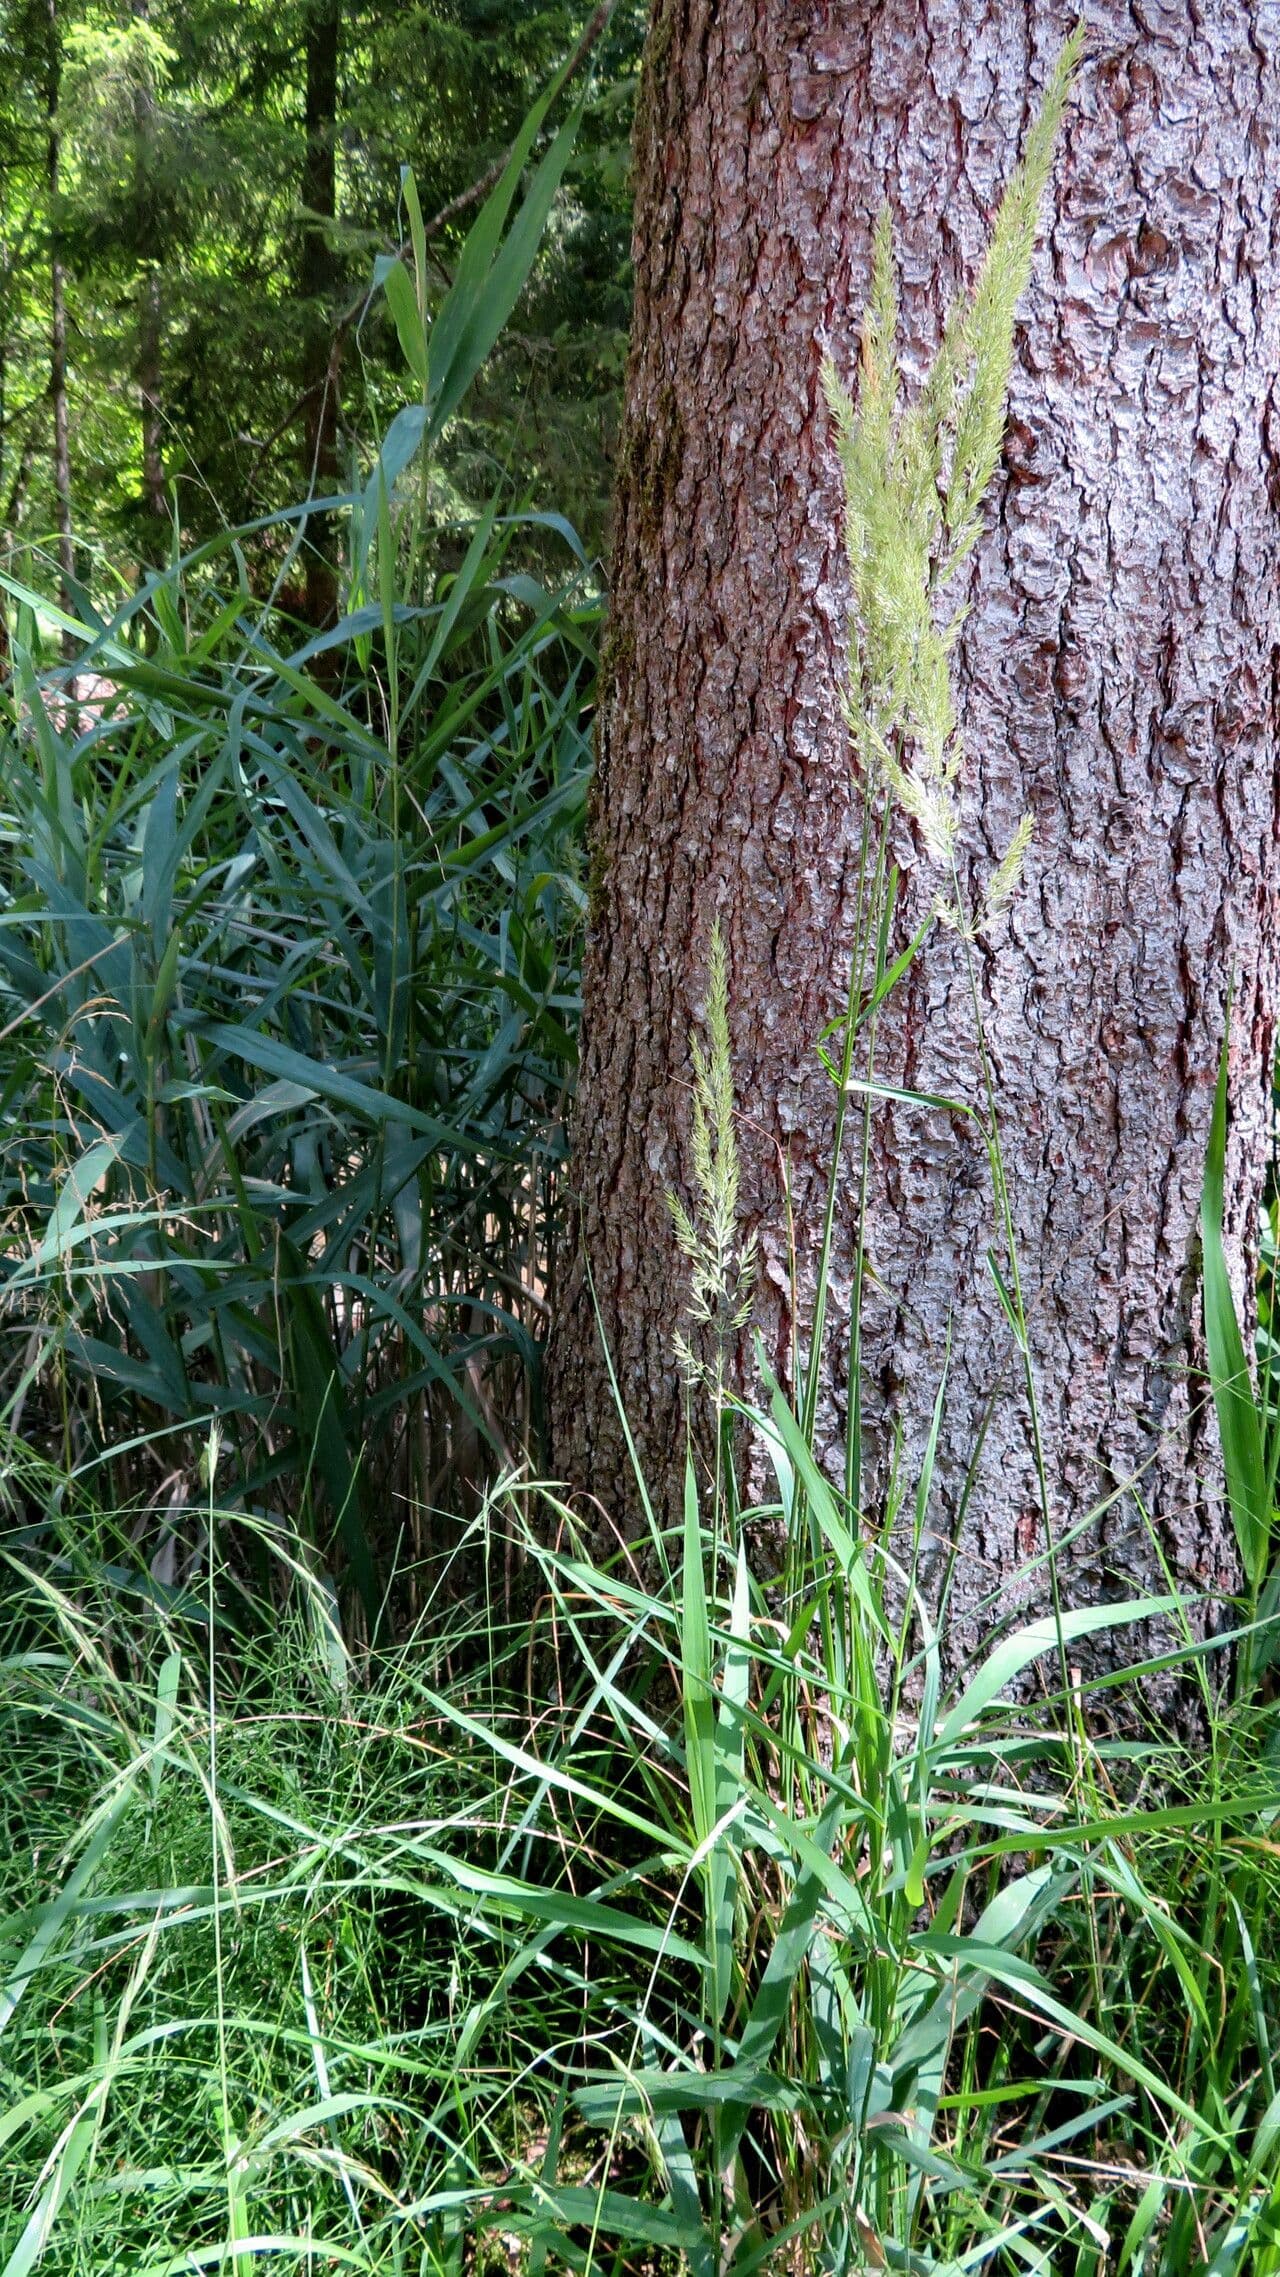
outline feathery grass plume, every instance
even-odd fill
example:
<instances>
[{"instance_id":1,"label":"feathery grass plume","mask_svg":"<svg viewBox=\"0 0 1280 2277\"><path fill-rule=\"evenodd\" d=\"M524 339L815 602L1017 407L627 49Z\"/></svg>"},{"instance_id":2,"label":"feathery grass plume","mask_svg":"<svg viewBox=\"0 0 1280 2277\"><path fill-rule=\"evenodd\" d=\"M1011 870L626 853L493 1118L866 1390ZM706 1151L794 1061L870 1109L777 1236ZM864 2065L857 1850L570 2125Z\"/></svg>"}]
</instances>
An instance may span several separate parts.
<instances>
[{"instance_id":1,"label":"feathery grass plume","mask_svg":"<svg viewBox=\"0 0 1280 2277\"><path fill-rule=\"evenodd\" d=\"M690 1039L694 1073L691 1118L691 1151L695 1204L692 1214L672 1191L666 1195L679 1247L691 1270L686 1317L692 1326L710 1329L717 1356L713 1382L721 1382L726 1346L749 1320L756 1269L755 1235L741 1241L737 1224L740 1182L729 1031L727 959L718 919L711 930L705 1015L706 1045L695 1035ZM706 1379L707 1371L684 1332L677 1330L674 1340L677 1359L687 1383Z\"/></svg>"},{"instance_id":2,"label":"feathery grass plume","mask_svg":"<svg viewBox=\"0 0 1280 2277\"><path fill-rule=\"evenodd\" d=\"M827 360L822 379L836 428L845 500L845 544L851 584L849 682L844 708L860 773L916 824L931 862L952 870L960 826L959 787L964 753L954 707L950 662L964 611L942 608L939 594L976 542L1003 435L1018 303L1029 281L1039 211L1084 35L1079 25L1062 48L1021 160L1002 197L977 283L950 310L936 356L914 400L906 403L895 345L898 315L890 215L883 208L874 233L871 287L862 324L857 403ZM980 909L968 914L947 901L939 917L970 935L1006 906L1020 876L1032 826L1025 817L994 873Z\"/></svg>"},{"instance_id":3,"label":"feathery grass plume","mask_svg":"<svg viewBox=\"0 0 1280 2277\"><path fill-rule=\"evenodd\" d=\"M1034 833L1034 822L1030 813L1024 813L1002 858L987 884L981 923L985 923L1002 913L1014 896L1022 876L1026 853Z\"/></svg>"},{"instance_id":4,"label":"feathery grass plume","mask_svg":"<svg viewBox=\"0 0 1280 2277\"><path fill-rule=\"evenodd\" d=\"M958 361L970 363L969 385L957 414L946 501L946 517L951 551L945 574L950 575L972 548L981 528L981 506L998 462L1003 436L1017 306L1029 282L1041 203L1048 183L1058 133L1084 43L1084 26L1078 23L1061 50L1048 83L1041 110L1029 133L1024 154L1003 195L980 277L959 325Z\"/></svg>"}]
</instances>

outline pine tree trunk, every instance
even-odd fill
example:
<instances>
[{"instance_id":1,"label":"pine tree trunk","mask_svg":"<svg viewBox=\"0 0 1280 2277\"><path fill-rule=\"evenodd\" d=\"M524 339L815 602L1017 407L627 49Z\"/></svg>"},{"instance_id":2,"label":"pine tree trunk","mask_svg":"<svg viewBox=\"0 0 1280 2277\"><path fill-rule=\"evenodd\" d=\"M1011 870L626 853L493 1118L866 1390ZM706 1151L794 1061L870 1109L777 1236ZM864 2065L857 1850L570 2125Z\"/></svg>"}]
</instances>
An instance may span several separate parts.
<instances>
[{"instance_id":1,"label":"pine tree trunk","mask_svg":"<svg viewBox=\"0 0 1280 2277\"><path fill-rule=\"evenodd\" d=\"M134 246L140 268L137 289L136 369L140 410L141 478L139 553L144 564L154 567L163 564L168 551L168 538L161 421L162 387L162 318L159 255L153 181L154 106L148 63L137 75L134 97ZM150 0L131 0L134 20L146 25L150 17Z\"/></svg>"},{"instance_id":2,"label":"pine tree trunk","mask_svg":"<svg viewBox=\"0 0 1280 2277\"><path fill-rule=\"evenodd\" d=\"M48 0L48 33L46 174L50 217L50 323L49 394L52 412L53 455L52 472L60 583L59 600L69 614L73 607L72 584L75 572L71 498L71 482L66 357L65 273L61 257L59 212L61 149L58 115L61 73L61 43L56 0ZM64 655L74 653L73 636L63 635Z\"/></svg>"},{"instance_id":3,"label":"pine tree trunk","mask_svg":"<svg viewBox=\"0 0 1280 2277\"><path fill-rule=\"evenodd\" d=\"M969 843L986 869L1028 808L1037 832L1022 893L980 966L1059 1529L1123 1488L1078 1544L1067 1594L1078 1602L1161 1578L1155 1541L1191 1587L1231 1586L1235 1566L1196 1361L1199 1184L1228 994L1233 982L1229 1234L1244 1291L1265 1152L1277 992L1280 370L1279 28L1244 0L1176 1L1138 19L1121 0L1098 0L1019 333L1005 455L971 577L957 663ZM593 889L572 1181L581 1226L549 1375L552 1465L621 1520L636 1501L598 1344L593 1297L652 1491L668 1516L676 1509L685 1430L671 1343L684 1282L663 1190L688 1191L689 1034L704 995L709 928L718 915L729 947L745 1219L761 1244L756 1323L781 1374L809 1320L833 1103L814 1043L841 1006L849 959L860 812L840 710L846 602L838 473L819 372L826 352L852 384L875 214L887 198L895 223L909 372L924 366L950 293L969 280L1068 19L1044 0L890 0L870 11L776 0L658 0L637 130L636 305L594 822ZM948 1397L932 1519L941 1549L965 1508L956 1603L972 1610L1043 1545L1026 1404L985 1255L996 1234L985 1155L965 1121L893 1105L873 1123L864 1399L869 1444L881 1452L900 1421L912 1489L930 1406L947 1365ZM886 1025L881 1073L920 1092L976 1098L973 1027L958 944L936 931ZM822 1459L841 1476L848 1393L839 1334L823 1374ZM835 1281L847 1304L858 1174L852 1145L842 1168ZM904 925L927 910L938 880L904 830ZM783 1164L797 1239L788 1255Z\"/></svg>"},{"instance_id":4,"label":"pine tree trunk","mask_svg":"<svg viewBox=\"0 0 1280 2277\"><path fill-rule=\"evenodd\" d=\"M44 440L43 421L38 426L33 419L28 425L19 460L4 505L0 520L7 537L12 541L19 533L40 447Z\"/></svg>"},{"instance_id":5,"label":"pine tree trunk","mask_svg":"<svg viewBox=\"0 0 1280 2277\"><path fill-rule=\"evenodd\" d=\"M305 149L302 186L304 216L299 284L303 304L304 478L307 495L330 493L336 488L340 369L333 320L336 268L327 226L336 216L336 133L341 12L338 0L312 0L307 13L305 48ZM318 629L337 621L337 530L332 515L320 513L309 517L305 538L306 620Z\"/></svg>"},{"instance_id":6,"label":"pine tree trunk","mask_svg":"<svg viewBox=\"0 0 1280 2277\"><path fill-rule=\"evenodd\" d=\"M153 267L146 271L139 287L138 379L141 409L142 457L143 556L152 565L162 564L168 546L161 425L161 305L159 272Z\"/></svg>"}]
</instances>

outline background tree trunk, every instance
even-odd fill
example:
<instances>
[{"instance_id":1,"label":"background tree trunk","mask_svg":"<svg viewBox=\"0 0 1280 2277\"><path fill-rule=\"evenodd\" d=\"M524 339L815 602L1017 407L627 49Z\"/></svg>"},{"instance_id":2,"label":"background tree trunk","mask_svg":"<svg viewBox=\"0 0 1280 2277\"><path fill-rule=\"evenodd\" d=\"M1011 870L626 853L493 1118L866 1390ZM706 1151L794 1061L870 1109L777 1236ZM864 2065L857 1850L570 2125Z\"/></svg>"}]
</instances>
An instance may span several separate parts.
<instances>
[{"instance_id":1,"label":"background tree trunk","mask_svg":"<svg viewBox=\"0 0 1280 2277\"><path fill-rule=\"evenodd\" d=\"M1231 1584L1235 1566L1193 1359L1199 1182L1229 983L1235 978L1229 1214L1243 1289L1266 1142L1277 985L1277 761L1280 292L1277 181L1280 18L1238 0L1174 1L1138 18L1121 0L1096 0L1019 337L1004 464L972 570L958 661L969 842L984 873L1029 807L1037 830L1023 891L980 965L1059 1525L1133 1478L1171 1564L1191 1586ZM670 1348L684 1276L662 1196L688 1187L688 1035L703 996L709 928L718 913L728 941L746 1219L761 1242L757 1324L780 1371L809 1316L833 1102L814 1042L841 1005L850 951L859 815L840 715L846 604L838 472L819 374L825 351L852 381L876 209L894 211L908 371L924 367L951 292L970 279L1069 16L1045 0L888 0L873 12L785 0L658 0L637 130L636 304L594 825L593 884L573 1185L601 1319L651 1487L670 1511L683 1455L682 1400ZM893 1107L874 1122L866 1401L873 1446L901 1416L910 1473L950 1345L948 1405L933 1524L947 1538L993 1394L995 1403L964 1531L956 1601L969 1609L1042 1545L1024 1397L984 1257L995 1231L986 1161L964 1124ZM633 1499L579 1254L549 1366L553 1465L619 1516ZM884 1073L922 1091L976 1098L973 1027L958 944L936 931L885 1032ZM1081 1544L1067 1593L1080 1601L1160 1574L1137 1495L1124 1492ZM840 1474L847 1398L837 1335L819 1413L823 1459ZM927 909L938 879L903 831L904 919ZM836 1295L849 1291L856 1166L850 1146L838 1233ZM792 1190L798 1257L787 1255L782 1160Z\"/></svg>"},{"instance_id":2,"label":"background tree trunk","mask_svg":"<svg viewBox=\"0 0 1280 2277\"><path fill-rule=\"evenodd\" d=\"M304 214L299 285L303 300L304 478L307 494L331 492L336 486L338 401L340 378L339 347L333 324L337 270L328 227L336 216L336 128L341 11L337 0L313 0L307 15L305 50L305 150L302 189ZM332 515L319 513L309 518L305 536L306 618L317 629L334 623L337 615L336 529Z\"/></svg>"},{"instance_id":3,"label":"background tree trunk","mask_svg":"<svg viewBox=\"0 0 1280 2277\"><path fill-rule=\"evenodd\" d=\"M61 37L56 0L48 0L48 51L46 91L48 125L46 159L50 239L50 277L49 394L52 413L53 459L52 470L60 579L59 600L65 612L73 611L72 585L75 572L72 510L66 360L65 274L61 254L59 205L61 152L58 112L61 77ZM62 647L66 657L74 652L73 636L64 633Z\"/></svg>"},{"instance_id":4,"label":"background tree trunk","mask_svg":"<svg viewBox=\"0 0 1280 2277\"><path fill-rule=\"evenodd\" d=\"M154 103L149 56L144 56L136 79L133 99L134 173L133 183L135 251L140 267L137 290L137 376L140 412L141 479L139 552L144 565L155 567L165 562L168 552L161 414L162 366L162 316L158 234L153 177ZM134 20L144 26L150 22L150 0L130 0Z\"/></svg>"}]
</instances>

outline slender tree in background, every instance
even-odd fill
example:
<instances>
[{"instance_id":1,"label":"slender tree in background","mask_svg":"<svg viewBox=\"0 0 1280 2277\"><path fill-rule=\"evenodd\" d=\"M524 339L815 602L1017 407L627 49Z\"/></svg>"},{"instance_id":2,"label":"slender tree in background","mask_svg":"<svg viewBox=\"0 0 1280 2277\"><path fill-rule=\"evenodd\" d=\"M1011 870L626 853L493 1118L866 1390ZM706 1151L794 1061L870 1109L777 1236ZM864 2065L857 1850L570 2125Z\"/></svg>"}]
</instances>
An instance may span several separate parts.
<instances>
[{"instance_id":1,"label":"slender tree in background","mask_svg":"<svg viewBox=\"0 0 1280 2277\"><path fill-rule=\"evenodd\" d=\"M1264 1157L1277 990L1277 734L1280 295L1276 25L1242 0L1171 6L1139 28L1122 0L1096 0L1019 337L1002 471L966 583L955 667L976 878L1029 810L1036 832L1022 894L976 956L979 998L997 1086L1057 1525L1131 1481L1079 1544L1064 1586L1079 1600L1160 1573L1160 1551L1191 1586L1232 1582L1231 1540L1194 1376L1199 1189L1216 1066L1233 982L1229 1232L1244 1282ZM634 1497L593 1313L595 1305L651 1488L675 1507L686 1433L671 1340L682 1273L665 1194L688 1187L689 1036L703 998L712 918L728 941L745 1227L759 1242L755 1320L770 1362L785 1376L810 1324L834 1100L814 1045L841 1007L854 921L860 810L841 713L847 599L835 439L820 380L826 355L852 384L876 213L887 199L895 224L907 375L926 367L952 293L975 274L993 212L1070 19L1047 0L892 0L870 12L722 0L657 0L636 136L636 299L593 850L594 889L573 1173L582 1231L551 1366L552 1461L619 1515ZM897 1425L913 1480L938 1384L948 1382L932 1524L947 1537L982 1449L961 1543L957 1604L971 1606L1044 1542L1031 1435L1015 1351L985 1259L995 1231L985 1150L966 1118L895 1102L872 1119L863 1421L882 1457ZM935 928L882 1039L886 1079L936 1097L975 1098L975 1034L962 943ZM841 1473L849 1395L837 1335L824 1365L817 1431L824 1462ZM904 825L900 922L924 917L939 880ZM836 1292L852 1282L858 1164L850 1146L835 1235Z\"/></svg>"},{"instance_id":2,"label":"slender tree in background","mask_svg":"<svg viewBox=\"0 0 1280 2277\"><path fill-rule=\"evenodd\" d=\"M133 139L134 247L138 268L137 297L137 376L141 429L140 551L143 561L153 566L163 561L167 550L162 433L162 305L153 156L154 132L154 98L150 57L143 46L135 68L133 95ZM150 0L130 0L134 22L145 29L150 23Z\"/></svg>"},{"instance_id":3,"label":"slender tree in background","mask_svg":"<svg viewBox=\"0 0 1280 2277\"><path fill-rule=\"evenodd\" d=\"M47 313L49 270L44 229L48 182L50 23L47 0L29 0L21 9L0 13L0 280L0 527L9 530L20 509L47 423L50 331ZM32 275L39 277L40 302L33 306Z\"/></svg>"},{"instance_id":4,"label":"slender tree in background","mask_svg":"<svg viewBox=\"0 0 1280 2277\"><path fill-rule=\"evenodd\" d=\"M334 331L334 299L338 276L331 238L336 215L336 149L341 11L339 0L310 0L305 17L305 139L301 192L303 210L299 286L302 303L303 378L303 478L305 495L330 493L337 487L340 342ZM308 520L305 544L307 621L318 628L332 624L337 613L336 527L332 515L319 513Z\"/></svg>"},{"instance_id":5,"label":"slender tree in background","mask_svg":"<svg viewBox=\"0 0 1280 2277\"><path fill-rule=\"evenodd\" d=\"M61 138L58 112L61 80L61 41L57 0L48 0L47 99L47 187L49 218L49 388L53 440L52 479L60 582L60 598L64 609L70 610L74 562L66 356L66 318L65 279L61 247L59 210L61 158Z\"/></svg>"}]
</instances>

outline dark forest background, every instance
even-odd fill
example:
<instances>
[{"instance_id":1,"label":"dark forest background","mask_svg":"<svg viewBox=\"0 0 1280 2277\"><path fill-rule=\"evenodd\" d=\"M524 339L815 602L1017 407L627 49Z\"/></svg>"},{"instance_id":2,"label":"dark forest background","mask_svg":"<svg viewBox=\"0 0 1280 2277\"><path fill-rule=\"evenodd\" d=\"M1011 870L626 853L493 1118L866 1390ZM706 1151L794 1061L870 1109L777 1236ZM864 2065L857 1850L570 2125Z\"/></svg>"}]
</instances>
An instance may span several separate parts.
<instances>
[{"instance_id":1,"label":"dark forest background","mask_svg":"<svg viewBox=\"0 0 1280 2277\"><path fill-rule=\"evenodd\" d=\"M484 187L536 96L591 21L583 5L471 0L421 7L308 0L226 7L213 0L18 0L0 9L0 513L9 560L52 560L69 524L76 578L97 589L313 491L345 486L403 398L403 365L382 295L369 291L375 263L408 235L401 168L412 167L428 233L432 283L442 294ZM596 552L603 542L629 302L628 139L644 9L624 0L581 63L576 92L591 95L533 280L431 473L442 506L466 508L504 488L553 499ZM58 430L64 391L68 442L59 466Z\"/></svg>"}]
</instances>

